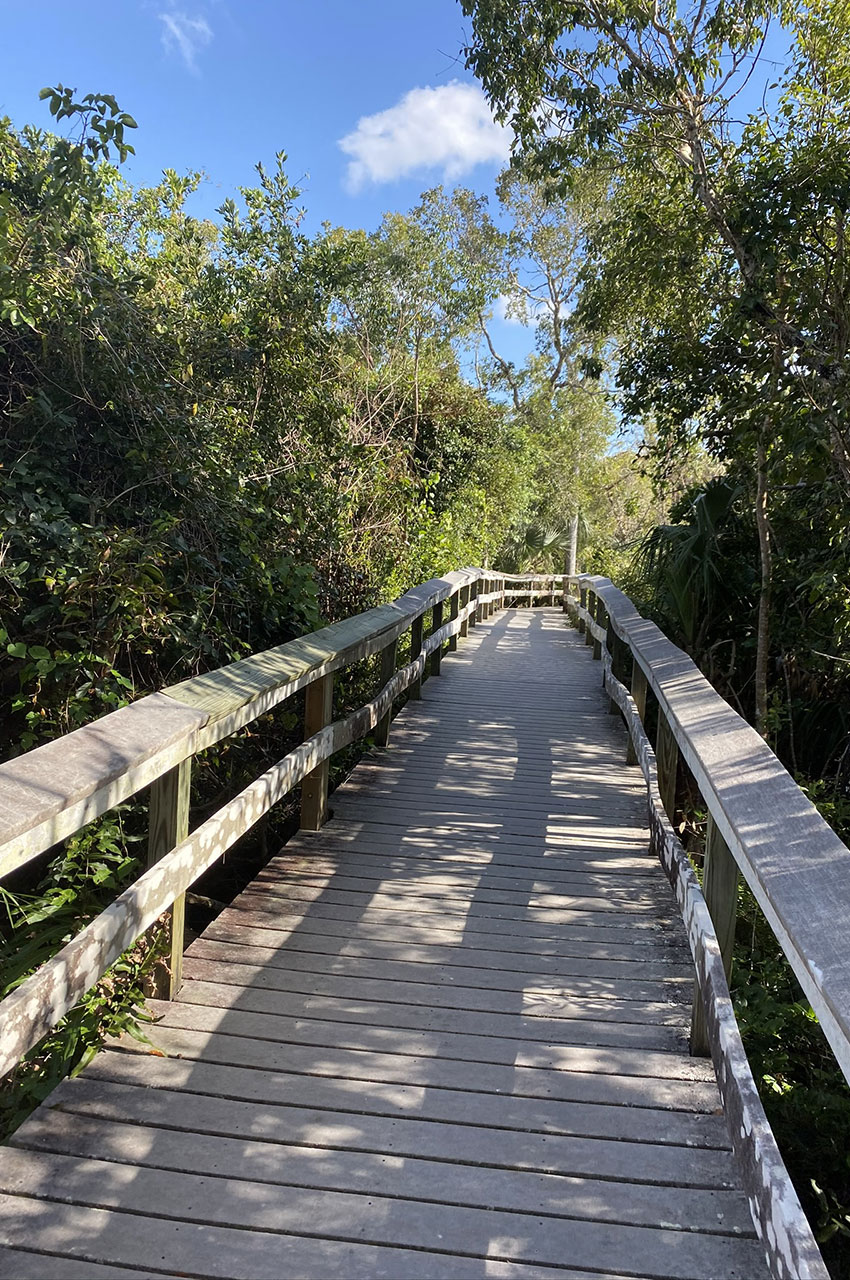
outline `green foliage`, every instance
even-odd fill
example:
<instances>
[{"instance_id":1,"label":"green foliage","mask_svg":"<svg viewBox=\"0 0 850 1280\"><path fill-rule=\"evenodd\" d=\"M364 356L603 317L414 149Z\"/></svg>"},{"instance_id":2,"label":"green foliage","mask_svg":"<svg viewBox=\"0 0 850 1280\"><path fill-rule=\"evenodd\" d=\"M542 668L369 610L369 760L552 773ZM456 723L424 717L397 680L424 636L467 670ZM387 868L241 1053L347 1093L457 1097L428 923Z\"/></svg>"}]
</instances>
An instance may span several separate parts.
<instances>
[{"instance_id":1,"label":"green foliage","mask_svg":"<svg viewBox=\"0 0 850 1280\"><path fill-rule=\"evenodd\" d=\"M28 891L12 892L0 885L0 971L3 975L0 999L15 989L28 975L63 946L131 881L137 868L131 847L143 837L133 831L133 815L125 805L69 840L48 865L39 883ZM138 1038L145 1038L139 1022L145 1018L138 1008L149 989L147 985L160 955L160 930L155 930L121 958L79 1005L30 1052L0 1087L0 1134L13 1130L64 1076L82 1069L106 1037L126 1031Z\"/></svg>"},{"instance_id":2,"label":"green foliage","mask_svg":"<svg viewBox=\"0 0 850 1280\"><path fill-rule=\"evenodd\" d=\"M525 510L530 464L525 438L503 406L463 377L461 355L472 328L501 285L471 250L475 201L448 206L432 191L410 215L391 214L375 234L327 228L312 239L301 232L300 194L287 178L283 153L211 221L194 219L185 207L201 176L167 171L153 188L132 188L119 173L135 123L108 94L84 95L60 85L41 94L67 138L0 121L0 380L5 412L0 477L0 756L24 752L150 691L345 617L459 565L490 562ZM55 952L139 872L146 814L136 803L82 832L4 896L3 973L10 988ZM6 1123L14 1123L64 1073L83 1062L105 1031L136 1028L132 1010L157 961L155 944L143 940L21 1066L3 1097ZM203 815L259 773L299 731L293 711L260 722L197 761L192 804ZM364 672L340 682L339 699L358 698Z\"/></svg>"}]
</instances>

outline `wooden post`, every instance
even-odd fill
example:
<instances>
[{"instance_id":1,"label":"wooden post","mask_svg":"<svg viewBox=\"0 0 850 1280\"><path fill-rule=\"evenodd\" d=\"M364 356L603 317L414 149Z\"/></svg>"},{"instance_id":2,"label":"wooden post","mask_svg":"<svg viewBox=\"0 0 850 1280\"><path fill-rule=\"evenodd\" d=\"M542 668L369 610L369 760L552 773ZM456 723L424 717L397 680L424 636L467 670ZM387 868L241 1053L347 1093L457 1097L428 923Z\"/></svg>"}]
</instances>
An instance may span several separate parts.
<instances>
[{"instance_id":1,"label":"wooden post","mask_svg":"<svg viewBox=\"0 0 850 1280\"><path fill-rule=\"evenodd\" d=\"M455 590L448 603L448 618L449 622L454 622L461 611L461 592ZM449 636L448 647L448 653L457 653L457 635Z\"/></svg>"},{"instance_id":2,"label":"wooden post","mask_svg":"<svg viewBox=\"0 0 850 1280\"><path fill-rule=\"evenodd\" d=\"M381 651L380 670L379 679L380 689L383 689L395 673L396 667L398 642L396 638ZM390 728L392 717L392 706L390 706L384 716L379 720L375 730L375 744L380 747L387 747L389 740Z\"/></svg>"},{"instance_id":3,"label":"wooden post","mask_svg":"<svg viewBox=\"0 0 850 1280\"><path fill-rule=\"evenodd\" d=\"M180 843L189 834L189 815L192 760L188 758L152 783L150 795L148 848L147 865L151 867ZM170 909L170 972L168 998L173 1000L181 987L185 923L185 895L181 894Z\"/></svg>"},{"instance_id":4,"label":"wooden post","mask_svg":"<svg viewBox=\"0 0 850 1280\"><path fill-rule=\"evenodd\" d=\"M596 596L589 591L586 594L586 608L589 615L589 620L585 627L585 645L589 647L594 645L591 627L591 621L595 618Z\"/></svg>"},{"instance_id":5,"label":"wooden post","mask_svg":"<svg viewBox=\"0 0 850 1280\"><path fill-rule=\"evenodd\" d=\"M596 624L603 627L608 619L601 598L596 597L596 607L594 613ZM592 655L594 660L601 660L602 643L598 639L591 637L593 646L593 651Z\"/></svg>"},{"instance_id":6,"label":"wooden post","mask_svg":"<svg viewBox=\"0 0 850 1280\"><path fill-rule=\"evenodd\" d=\"M443 602L439 602L433 606L432 615L432 625L431 634L434 634L443 625L443 613L444 611ZM431 660L431 665L430 669L433 676L440 676L441 670L442 647L441 645L432 651L430 656Z\"/></svg>"},{"instance_id":7,"label":"wooden post","mask_svg":"<svg viewBox=\"0 0 850 1280\"><path fill-rule=\"evenodd\" d=\"M676 804L679 751L673 732L659 703L658 714L658 728L655 751L657 762L658 784L663 806L671 822L675 825L676 815Z\"/></svg>"},{"instance_id":8,"label":"wooden post","mask_svg":"<svg viewBox=\"0 0 850 1280\"><path fill-rule=\"evenodd\" d=\"M411 627L411 638L410 657L412 662L421 654L423 645L423 618L422 614L413 621ZM409 687L410 691L409 696L413 699L421 699L422 677L420 676L413 681Z\"/></svg>"},{"instance_id":9,"label":"wooden post","mask_svg":"<svg viewBox=\"0 0 850 1280\"><path fill-rule=\"evenodd\" d=\"M301 790L301 830L318 831L327 819L329 760L324 760L303 779ZM305 692L304 739L308 739L331 722L333 693L333 673L318 678L308 685Z\"/></svg>"},{"instance_id":10,"label":"wooden post","mask_svg":"<svg viewBox=\"0 0 850 1280\"><path fill-rule=\"evenodd\" d=\"M586 609L587 605L587 589L584 587L580 587L580 609ZM586 634L586 624L584 618L579 615L578 626L579 634Z\"/></svg>"},{"instance_id":11,"label":"wooden post","mask_svg":"<svg viewBox=\"0 0 850 1280\"><path fill-rule=\"evenodd\" d=\"M703 881L703 892L716 932L727 979L731 977L736 918L739 874L736 862L710 814L707 823ZM690 1045L691 1054L695 1056L708 1056L710 1052L705 1014L700 992L697 984L694 993Z\"/></svg>"},{"instance_id":12,"label":"wooden post","mask_svg":"<svg viewBox=\"0 0 850 1280\"><path fill-rule=\"evenodd\" d=\"M471 586L467 584L460 589L460 604L461 608L465 608L469 604L471 590ZM465 617L461 622L460 633L460 638L466 638L468 634L470 622L469 618Z\"/></svg>"},{"instance_id":13,"label":"wooden post","mask_svg":"<svg viewBox=\"0 0 850 1280\"><path fill-rule=\"evenodd\" d=\"M647 678L637 662L633 657L633 664L631 684L631 694L636 705L641 722L645 724L647 695L648 691ZM626 763L634 765L638 763L637 754L630 734L627 749Z\"/></svg>"},{"instance_id":14,"label":"wooden post","mask_svg":"<svg viewBox=\"0 0 850 1280\"><path fill-rule=\"evenodd\" d=\"M623 668L624 664L623 655L623 643L615 631L610 616L607 623L606 647L611 656L611 674L622 684L624 675ZM620 714L620 708L613 699L609 699L609 714L614 715Z\"/></svg>"}]
</instances>

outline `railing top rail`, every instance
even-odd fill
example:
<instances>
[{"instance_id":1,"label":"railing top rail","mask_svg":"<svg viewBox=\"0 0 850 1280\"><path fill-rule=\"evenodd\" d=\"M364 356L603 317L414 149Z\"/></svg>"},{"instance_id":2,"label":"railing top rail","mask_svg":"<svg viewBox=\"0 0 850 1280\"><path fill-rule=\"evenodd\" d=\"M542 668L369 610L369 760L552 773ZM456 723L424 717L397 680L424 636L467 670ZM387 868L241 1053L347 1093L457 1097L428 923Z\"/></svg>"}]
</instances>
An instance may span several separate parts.
<instances>
[{"instance_id":1,"label":"railing top rail","mask_svg":"<svg viewBox=\"0 0 850 1280\"><path fill-rule=\"evenodd\" d=\"M628 645L668 721L679 748L720 831L809 999L846 1078L850 1077L850 851L828 825L758 733L716 691L690 657L670 641L655 624L642 617L628 598L605 577L579 574L576 581L601 599L614 632Z\"/></svg>"},{"instance_id":2,"label":"railing top rail","mask_svg":"<svg viewBox=\"0 0 850 1280\"><path fill-rule=\"evenodd\" d=\"M185 759L247 725L314 680L382 649L429 609L453 595L459 588L496 577L492 571L469 567L423 583L397 599L261 653L154 693L0 766L0 877L9 873L134 794Z\"/></svg>"}]
</instances>

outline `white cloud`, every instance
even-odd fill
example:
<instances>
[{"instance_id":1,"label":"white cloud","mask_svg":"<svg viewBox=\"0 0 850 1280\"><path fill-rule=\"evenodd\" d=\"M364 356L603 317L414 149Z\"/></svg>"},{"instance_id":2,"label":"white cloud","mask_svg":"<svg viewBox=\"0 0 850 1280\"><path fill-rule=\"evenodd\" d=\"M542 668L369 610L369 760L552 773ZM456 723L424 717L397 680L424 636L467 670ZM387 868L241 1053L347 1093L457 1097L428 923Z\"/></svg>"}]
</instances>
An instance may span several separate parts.
<instances>
[{"instance_id":1,"label":"white cloud","mask_svg":"<svg viewBox=\"0 0 850 1280\"><path fill-rule=\"evenodd\" d=\"M213 37L213 31L204 17L191 17L180 11L169 13L160 13L159 17L163 25L162 42L167 52L177 52L182 58L187 69L196 74L198 73L197 54L210 43Z\"/></svg>"},{"instance_id":2,"label":"white cloud","mask_svg":"<svg viewBox=\"0 0 850 1280\"><path fill-rule=\"evenodd\" d=\"M494 121L483 93L477 85L453 81L443 86L411 89L394 107L360 119L355 130L338 141L342 151L351 158L346 170L346 186L356 193L366 182L385 183L424 169L441 169L444 179L455 179L483 162L503 163L509 158L512 135L510 130Z\"/></svg>"}]
</instances>

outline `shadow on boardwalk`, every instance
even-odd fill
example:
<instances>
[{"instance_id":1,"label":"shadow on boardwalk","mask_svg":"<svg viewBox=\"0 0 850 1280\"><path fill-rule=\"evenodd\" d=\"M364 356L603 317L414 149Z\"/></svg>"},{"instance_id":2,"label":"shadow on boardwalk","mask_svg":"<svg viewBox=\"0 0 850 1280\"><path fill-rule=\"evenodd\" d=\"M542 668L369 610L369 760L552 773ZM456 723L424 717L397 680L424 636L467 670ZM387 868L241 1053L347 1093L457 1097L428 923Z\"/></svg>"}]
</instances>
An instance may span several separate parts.
<instances>
[{"instance_id":1,"label":"shadow on boardwalk","mask_svg":"<svg viewBox=\"0 0 850 1280\"><path fill-rule=\"evenodd\" d=\"M600 691L598 666L556 610L512 610L477 628L394 724L391 749L364 760L334 799L335 817L320 833L299 835L189 950L180 1001L156 1006L158 1058L129 1040L96 1060L80 1079L66 1083L17 1135L6 1178L20 1245L7 1274L34 1275L44 1253L56 1254L54 1274L138 1274L246 1277L492 1277L580 1276L760 1277L764 1268L731 1156L710 1067L687 1054L686 1031L692 975L667 881L646 854L642 784L623 761L624 736Z\"/></svg>"}]
</instances>

